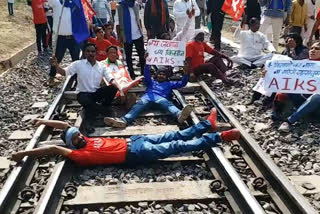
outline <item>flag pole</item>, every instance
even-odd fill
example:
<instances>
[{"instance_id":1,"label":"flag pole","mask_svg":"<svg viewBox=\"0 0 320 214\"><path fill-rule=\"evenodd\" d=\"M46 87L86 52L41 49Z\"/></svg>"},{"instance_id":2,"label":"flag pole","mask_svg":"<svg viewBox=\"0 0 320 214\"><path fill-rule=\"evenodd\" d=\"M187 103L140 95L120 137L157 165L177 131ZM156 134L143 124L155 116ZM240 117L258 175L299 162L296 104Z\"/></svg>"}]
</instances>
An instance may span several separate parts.
<instances>
[{"instance_id":1,"label":"flag pole","mask_svg":"<svg viewBox=\"0 0 320 214\"><path fill-rule=\"evenodd\" d=\"M59 33L60 26L63 12L65 3L65 0L63 0L61 12L59 18L57 29L57 31L55 35L54 34L55 39L54 37L55 40L54 41L53 56L55 56L57 46L57 42Z\"/></svg>"}]
</instances>

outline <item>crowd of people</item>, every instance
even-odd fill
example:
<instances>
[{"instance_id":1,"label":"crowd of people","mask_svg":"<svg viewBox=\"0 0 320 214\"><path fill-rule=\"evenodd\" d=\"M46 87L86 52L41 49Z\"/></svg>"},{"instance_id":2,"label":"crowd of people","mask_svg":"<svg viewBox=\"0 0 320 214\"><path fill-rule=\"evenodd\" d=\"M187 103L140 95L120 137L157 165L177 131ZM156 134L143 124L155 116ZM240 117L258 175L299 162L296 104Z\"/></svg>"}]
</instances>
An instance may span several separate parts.
<instances>
[{"instance_id":1,"label":"crowd of people","mask_svg":"<svg viewBox=\"0 0 320 214\"><path fill-rule=\"evenodd\" d=\"M56 73L66 76L77 74L77 100L83 107L87 123L84 130L80 131L64 122L56 121L36 120L37 126L42 124L63 130L63 140L68 148L54 146L15 153L12 158L18 162L25 156L34 156L50 154L60 154L82 165L122 163L137 163L143 160L150 161L167 157L174 154L208 148L222 141L237 140L240 136L239 130L234 129L220 133L204 134L207 130L216 131L216 110L212 109L209 118L183 131L170 132L163 135L133 136L129 139L91 138L85 137L82 133L89 134L94 131L92 124L99 114L104 114L109 105L119 99L121 103L130 103L128 112L120 118L105 117L104 122L110 127L124 128L128 126L145 110L158 109L166 111L180 123L184 122L192 112L192 106L188 105L180 110L171 100L172 90L184 87L190 81L195 81L204 73L221 80L226 87L234 83L226 74L235 64L241 69L257 69L263 72L266 61L272 59L275 54L281 54L292 60L320 60L320 43L311 44L317 34L320 23L320 12L317 12L317 4L312 0L259 0L247 0L241 22L234 33L235 39L240 42L239 54L229 57L222 53L221 35L225 14L222 9L224 0L175 0L171 15L166 0L149 0L145 1L126 0L116 1L96 0L90 3L96 14L91 21L87 19L88 37L80 41L75 37L74 18L71 11L72 3L63 5L63 0L27 0L33 11L36 31L38 52L41 53L49 48L55 47L51 63L49 85L54 86ZM288 131L294 123L308 114L317 112L320 102L319 94L306 95L273 93L270 97L266 97L263 103L273 107L272 118L276 121L282 121L279 131ZM145 49L145 42L150 39L160 39L186 42L185 65L179 69L184 71L181 81L171 81L170 76L175 69L169 66L151 66L146 63L147 53ZM135 99L131 102L127 90L141 82L143 77L146 88L145 93L137 103ZM62 60L67 48L73 61L67 68L62 68L59 64ZM209 42L205 38L205 33L201 26L201 21L204 26L211 21L212 30ZM283 116L284 109L289 103L293 103L296 111L287 118ZM136 66L141 68L140 76L135 72L133 62L133 45L139 57ZM254 91L248 106L263 96ZM281 50L279 43L281 34L284 38L285 48ZM151 76L151 69L155 70L155 76ZM206 59L205 53L213 56Z\"/></svg>"}]
</instances>

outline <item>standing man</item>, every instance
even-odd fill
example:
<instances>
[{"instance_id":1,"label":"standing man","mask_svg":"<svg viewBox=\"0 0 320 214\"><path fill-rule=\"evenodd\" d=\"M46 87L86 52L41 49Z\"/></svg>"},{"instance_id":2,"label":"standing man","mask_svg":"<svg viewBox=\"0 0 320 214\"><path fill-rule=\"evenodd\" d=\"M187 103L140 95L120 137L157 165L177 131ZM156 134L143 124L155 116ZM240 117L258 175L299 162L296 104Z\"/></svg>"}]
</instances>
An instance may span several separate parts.
<instances>
[{"instance_id":1,"label":"standing man","mask_svg":"<svg viewBox=\"0 0 320 214\"><path fill-rule=\"evenodd\" d=\"M225 13L222 11L222 7L224 3L224 0L208 0L207 5L207 14L211 14L212 31L211 33L210 42L214 44L214 48L218 51L222 50L221 49L221 32L222 30Z\"/></svg>"},{"instance_id":2,"label":"standing man","mask_svg":"<svg viewBox=\"0 0 320 214\"><path fill-rule=\"evenodd\" d=\"M113 0L112 0L110 4L111 8L112 20L112 22L114 22L114 18L116 13L117 6L117 2L116 2Z\"/></svg>"},{"instance_id":3,"label":"standing man","mask_svg":"<svg viewBox=\"0 0 320 214\"><path fill-rule=\"evenodd\" d=\"M272 38L270 38L270 34L268 34L269 38L267 39L270 41L272 40L273 45L278 52L280 34L281 32L284 21L288 23L288 18L290 14L291 10L292 0L259 0L262 7L264 7L264 10L261 22L261 32L265 34L271 24L272 28Z\"/></svg>"},{"instance_id":4,"label":"standing man","mask_svg":"<svg viewBox=\"0 0 320 214\"><path fill-rule=\"evenodd\" d=\"M36 41L38 53L39 55L42 53L41 42L42 44L43 50L46 51L47 50L46 35L47 24L47 20L44 8L44 2L41 0L30 0L33 14L33 21L35 25L36 33Z\"/></svg>"},{"instance_id":5,"label":"standing man","mask_svg":"<svg viewBox=\"0 0 320 214\"><path fill-rule=\"evenodd\" d=\"M315 1L317 0L307 0L308 15L307 24L307 31L305 31L303 37L304 39L303 44L306 45L307 45L308 40L312 31L313 26L315 22Z\"/></svg>"},{"instance_id":6,"label":"standing man","mask_svg":"<svg viewBox=\"0 0 320 214\"><path fill-rule=\"evenodd\" d=\"M136 78L133 68L132 55L133 43L135 46L139 56L139 60L141 68L141 73L143 76L143 71L145 63L144 53L145 55L143 36L142 32L141 21L139 17L139 6L135 2L135 0L122 0L117 7L117 13L118 13L115 17L115 23L117 31L118 38L121 43L124 43L125 54L126 56L126 61L131 78L134 79Z\"/></svg>"},{"instance_id":7,"label":"standing man","mask_svg":"<svg viewBox=\"0 0 320 214\"><path fill-rule=\"evenodd\" d=\"M94 0L93 3L93 9L95 10L96 14L97 22L97 26L101 26L102 28L108 21L108 17L109 15L111 21L111 14L109 6L106 0Z\"/></svg>"},{"instance_id":8,"label":"standing man","mask_svg":"<svg viewBox=\"0 0 320 214\"><path fill-rule=\"evenodd\" d=\"M13 16L14 14L13 10L14 0L7 0L8 6L8 11L10 16Z\"/></svg>"},{"instance_id":9,"label":"standing man","mask_svg":"<svg viewBox=\"0 0 320 214\"><path fill-rule=\"evenodd\" d=\"M56 49L55 56L59 64L61 62L67 49L68 49L73 62L79 59L80 49L79 45L75 39L73 35L72 26L71 11L70 7L64 6L62 16L61 11L63 7L61 2L58 0L48 0L49 4L53 10L53 35L58 34L56 45ZM56 75L56 70L54 66L51 66L49 77L50 75L49 82L49 86L52 87L54 86L54 78ZM57 32L60 15L61 15L61 21L60 25L59 32Z\"/></svg>"},{"instance_id":10,"label":"standing man","mask_svg":"<svg viewBox=\"0 0 320 214\"><path fill-rule=\"evenodd\" d=\"M304 0L295 0L297 1L293 1L292 10L290 16L290 23L291 27L290 32L292 33L296 33L300 35L301 35L302 29L303 27L306 32L307 30L308 11L308 9L307 5Z\"/></svg>"},{"instance_id":11,"label":"standing man","mask_svg":"<svg viewBox=\"0 0 320 214\"><path fill-rule=\"evenodd\" d=\"M144 17L144 24L147 31L147 35L148 39L152 39L156 38L159 39L162 34L168 31L167 29L169 25L169 14L167 2L164 0L148 0L145 6Z\"/></svg>"},{"instance_id":12,"label":"standing man","mask_svg":"<svg viewBox=\"0 0 320 214\"><path fill-rule=\"evenodd\" d=\"M48 32L47 37L47 43L50 49L51 47L52 49L52 35L53 31L52 33L53 25L53 19L52 14L53 16L53 11L48 2L49 1L45 1L44 4L44 8L46 13L47 21L48 22L47 25Z\"/></svg>"},{"instance_id":13,"label":"standing man","mask_svg":"<svg viewBox=\"0 0 320 214\"><path fill-rule=\"evenodd\" d=\"M206 5L206 1L204 0L198 0L196 1L198 6L200 10L200 15L196 17L195 18L195 27L196 29L200 29L201 27L201 18L204 26L206 25L205 17Z\"/></svg>"},{"instance_id":14,"label":"standing man","mask_svg":"<svg viewBox=\"0 0 320 214\"><path fill-rule=\"evenodd\" d=\"M200 15L200 10L195 0L176 0L173 7L173 14L175 18L176 24L177 27L176 32L178 32L182 31L184 25L187 20L187 18L193 16L190 25L189 30L186 37L187 41L192 39L194 35L195 25L195 17Z\"/></svg>"}]
</instances>

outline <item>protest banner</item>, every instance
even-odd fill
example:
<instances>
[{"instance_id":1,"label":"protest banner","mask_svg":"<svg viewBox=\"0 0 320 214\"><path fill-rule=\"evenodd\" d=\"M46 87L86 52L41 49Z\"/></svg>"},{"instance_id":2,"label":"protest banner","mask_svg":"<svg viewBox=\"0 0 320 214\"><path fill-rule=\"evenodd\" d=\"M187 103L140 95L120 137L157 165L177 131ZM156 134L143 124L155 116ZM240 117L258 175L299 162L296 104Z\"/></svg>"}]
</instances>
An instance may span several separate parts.
<instances>
[{"instance_id":1,"label":"protest banner","mask_svg":"<svg viewBox=\"0 0 320 214\"><path fill-rule=\"evenodd\" d=\"M186 48L186 44L185 42L177 41L164 40L150 39L148 42L147 46L147 50L148 56L146 60L146 64L151 65L160 65L179 66L183 66L184 64Z\"/></svg>"},{"instance_id":2,"label":"protest banner","mask_svg":"<svg viewBox=\"0 0 320 214\"><path fill-rule=\"evenodd\" d=\"M297 94L312 94L320 92L320 62L316 61L304 60L274 60L266 62L266 69L267 70L264 82L264 87L265 91L270 92L292 93Z\"/></svg>"},{"instance_id":3,"label":"protest banner","mask_svg":"<svg viewBox=\"0 0 320 214\"><path fill-rule=\"evenodd\" d=\"M244 11L245 1L243 0L225 0L223 5L222 7L222 11L229 15L233 18L233 20L237 21L241 18Z\"/></svg>"},{"instance_id":4,"label":"protest banner","mask_svg":"<svg viewBox=\"0 0 320 214\"><path fill-rule=\"evenodd\" d=\"M270 97L272 94L272 92L266 91L264 87L264 78L260 78L256 85L254 86L253 90L260 93L260 94Z\"/></svg>"}]
</instances>

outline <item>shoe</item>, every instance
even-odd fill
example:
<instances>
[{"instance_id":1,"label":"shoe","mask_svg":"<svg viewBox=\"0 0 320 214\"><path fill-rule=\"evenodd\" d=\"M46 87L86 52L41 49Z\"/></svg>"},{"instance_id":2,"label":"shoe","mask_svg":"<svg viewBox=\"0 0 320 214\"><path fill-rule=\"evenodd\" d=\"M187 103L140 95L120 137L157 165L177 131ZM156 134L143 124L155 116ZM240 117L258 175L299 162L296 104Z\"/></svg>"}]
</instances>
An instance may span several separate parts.
<instances>
[{"instance_id":1,"label":"shoe","mask_svg":"<svg viewBox=\"0 0 320 214\"><path fill-rule=\"evenodd\" d=\"M50 77L48 83L49 87L51 88L55 86L55 83L54 78Z\"/></svg>"},{"instance_id":2,"label":"shoe","mask_svg":"<svg viewBox=\"0 0 320 214\"><path fill-rule=\"evenodd\" d=\"M182 110L179 115L178 118L178 123L183 123L190 115L193 109L191 105L186 105Z\"/></svg>"},{"instance_id":3,"label":"shoe","mask_svg":"<svg viewBox=\"0 0 320 214\"><path fill-rule=\"evenodd\" d=\"M210 112L210 114L207 119L208 120L210 121L211 125L213 131L216 131L217 129L217 112L215 108L212 108Z\"/></svg>"},{"instance_id":4,"label":"shoe","mask_svg":"<svg viewBox=\"0 0 320 214\"><path fill-rule=\"evenodd\" d=\"M240 131L237 129L232 129L230 130L221 132L221 137L222 141L228 141L239 140L240 136Z\"/></svg>"},{"instance_id":5,"label":"shoe","mask_svg":"<svg viewBox=\"0 0 320 214\"><path fill-rule=\"evenodd\" d=\"M125 128L127 124L126 123L126 122L119 118L117 118L105 117L104 119L104 123L109 126L119 128Z\"/></svg>"},{"instance_id":6,"label":"shoe","mask_svg":"<svg viewBox=\"0 0 320 214\"><path fill-rule=\"evenodd\" d=\"M290 130L290 126L288 122L283 122L278 129L278 131L285 133L288 133Z\"/></svg>"}]
</instances>

